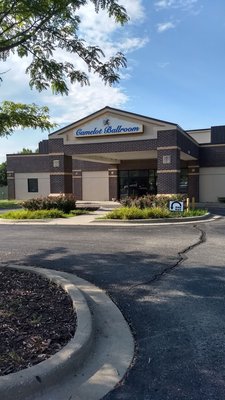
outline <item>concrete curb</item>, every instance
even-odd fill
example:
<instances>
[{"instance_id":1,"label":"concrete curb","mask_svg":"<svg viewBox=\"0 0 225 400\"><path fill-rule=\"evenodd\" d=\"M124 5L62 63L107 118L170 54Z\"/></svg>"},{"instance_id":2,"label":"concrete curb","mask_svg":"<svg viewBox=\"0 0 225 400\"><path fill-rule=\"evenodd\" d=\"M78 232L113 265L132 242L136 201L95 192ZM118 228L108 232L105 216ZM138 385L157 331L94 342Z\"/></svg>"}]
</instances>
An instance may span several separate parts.
<instances>
[{"instance_id":1,"label":"concrete curb","mask_svg":"<svg viewBox=\"0 0 225 400\"><path fill-rule=\"evenodd\" d=\"M28 267L22 267L15 265L11 265L6 268L13 268L30 271L44 276L62 287L70 296L77 314L77 327L74 338L58 352L48 359L32 367L4 376L0 376L0 398L6 400L23 400L31 396L47 387L55 385L59 382L78 369L84 362L90 350L93 340L93 328L92 317L84 295L81 292L73 283L64 277L60 276L56 271L46 270L38 268Z\"/></svg>"}]
</instances>

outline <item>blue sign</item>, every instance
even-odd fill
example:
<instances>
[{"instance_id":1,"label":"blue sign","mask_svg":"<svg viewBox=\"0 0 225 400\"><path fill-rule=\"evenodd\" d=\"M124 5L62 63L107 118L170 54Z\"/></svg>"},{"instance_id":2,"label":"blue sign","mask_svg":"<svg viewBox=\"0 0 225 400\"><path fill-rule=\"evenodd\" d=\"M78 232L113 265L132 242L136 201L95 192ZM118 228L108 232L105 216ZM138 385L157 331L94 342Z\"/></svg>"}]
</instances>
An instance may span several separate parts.
<instances>
[{"instance_id":1,"label":"blue sign","mask_svg":"<svg viewBox=\"0 0 225 400\"><path fill-rule=\"evenodd\" d=\"M100 128L99 130L96 126L93 130L84 130L80 128L75 131L75 135L76 137L93 136L107 135L120 134L137 133L141 132L141 127L139 126L134 126L128 127L120 125L119 125L116 127L114 127L110 125L111 126L107 126L104 128Z\"/></svg>"}]
</instances>

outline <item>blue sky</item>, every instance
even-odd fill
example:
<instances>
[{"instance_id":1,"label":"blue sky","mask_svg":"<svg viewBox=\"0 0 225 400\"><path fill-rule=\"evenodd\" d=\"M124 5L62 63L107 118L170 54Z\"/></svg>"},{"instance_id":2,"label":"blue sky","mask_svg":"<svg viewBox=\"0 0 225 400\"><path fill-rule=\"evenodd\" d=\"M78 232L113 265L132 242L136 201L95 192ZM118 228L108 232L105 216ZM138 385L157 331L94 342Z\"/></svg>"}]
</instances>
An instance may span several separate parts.
<instances>
[{"instance_id":1,"label":"blue sky","mask_svg":"<svg viewBox=\"0 0 225 400\"><path fill-rule=\"evenodd\" d=\"M105 86L96 75L90 75L90 87L80 87L76 84L71 88L69 96L54 96L49 91L40 93L29 88L29 77L24 74L29 61L13 56L0 65L1 71L7 71L1 85L0 100L11 100L49 106L51 118L61 127L73 122L107 105L113 107L177 123L185 129L195 129L225 124L225 0L120 0L130 14L130 22L123 27L117 25L102 12L96 15L91 4L80 10L82 22L80 34L91 44L96 42L103 48L107 57L120 50L125 53L128 63L128 68L122 71L120 84L114 87ZM6 153L19 152L24 146L36 150L39 141L47 137L47 133L29 130L19 130L7 139L1 139L0 152L0 162L4 161ZM80 68L84 67L79 59L70 56L69 60L77 63ZM56 56L64 60L67 55L61 52Z\"/></svg>"}]
</instances>

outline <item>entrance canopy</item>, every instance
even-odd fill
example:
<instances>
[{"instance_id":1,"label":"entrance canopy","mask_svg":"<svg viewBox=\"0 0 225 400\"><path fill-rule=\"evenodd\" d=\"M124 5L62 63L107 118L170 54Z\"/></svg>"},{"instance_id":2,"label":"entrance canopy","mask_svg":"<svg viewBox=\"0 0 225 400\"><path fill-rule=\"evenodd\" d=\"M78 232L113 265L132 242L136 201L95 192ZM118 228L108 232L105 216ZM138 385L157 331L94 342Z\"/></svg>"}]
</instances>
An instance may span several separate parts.
<instances>
[{"instance_id":1,"label":"entrance canopy","mask_svg":"<svg viewBox=\"0 0 225 400\"><path fill-rule=\"evenodd\" d=\"M137 160L152 159L156 159L157 157L157 151L155 150L149 150L151 151L120 152L119 152L100 154L95 153L91 154L74 155L73 158L80 160L97 162L111 164L120 164L121 161L126 160Z\"/></svg>"},{"instance_id":2,"label":"entrance canopy","mask_svg":"<svg viewBox=\"0 0 225 400\"><path fill-rule=\"evenodd\" d=\"M120 161L129 160L148 160L157 159L157 150L151 150L147 151L124 152L105 153L104 155L101 153L86 154L78 155L74 155L73 158L79 160L86 161L103 163L108 164L119 164L122 162ZM180 152L180 159L186 161L196 160L196 158L186 153L182 152Z\"/></svg>"}]
</instances>

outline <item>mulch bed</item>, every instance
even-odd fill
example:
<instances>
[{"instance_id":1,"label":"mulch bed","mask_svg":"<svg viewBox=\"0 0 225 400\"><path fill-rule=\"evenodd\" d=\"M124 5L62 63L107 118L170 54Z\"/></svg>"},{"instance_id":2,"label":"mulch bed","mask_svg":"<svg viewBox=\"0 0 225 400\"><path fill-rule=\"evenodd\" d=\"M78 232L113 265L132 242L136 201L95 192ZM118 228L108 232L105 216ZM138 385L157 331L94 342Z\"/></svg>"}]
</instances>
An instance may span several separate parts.
<instances>
[{"instance_id":1,"label":"mulch bed","mask_svg":"<svg viewBox=\"0 0 225 400\"><path fill-rule=\"evenodd\" d=\"M71 299L65 291L60 287L41 276L28 271L22 271L4 268L0 270L0 376L9 374L31 366L47 359L67 344L70 339L74 336L76 328L76 314L73 308Z\"/></svg>"}]
</instances>

